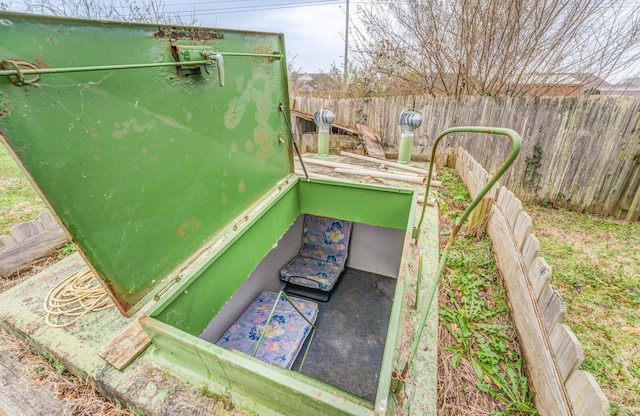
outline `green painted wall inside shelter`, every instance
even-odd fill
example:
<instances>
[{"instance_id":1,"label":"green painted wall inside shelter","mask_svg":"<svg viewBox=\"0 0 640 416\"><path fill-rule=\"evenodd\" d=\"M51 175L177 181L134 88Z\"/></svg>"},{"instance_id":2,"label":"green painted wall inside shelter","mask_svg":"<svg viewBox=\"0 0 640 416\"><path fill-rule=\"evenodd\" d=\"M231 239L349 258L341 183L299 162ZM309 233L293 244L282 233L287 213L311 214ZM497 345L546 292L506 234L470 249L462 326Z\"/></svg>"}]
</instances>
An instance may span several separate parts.
<instances>
[{"instance_id":1,"label":"green painted wall inside shelter","mask_svg":"<svg viewBox=\"0 0 640 416\"><path fill-rule=\"evenodd\" d=\"M292 186L273 200L263 212L256 213L248 228L227 246L217 252L197 274L188 285L180 288L180 292L158 306L153 314L154 318L190 334L197 336L220 310L293 223L299 214L323 215L378 226L406 230L409 218L412 214L413 192L394 188L383 188L366 185L337 183L332 181L314 180L307 181L301 178Z\"/></svg>"},{"instance_id":2,"label":"green painted wall inside shelter","mask_svg":"<svg viewBox=\"0 0 640 416\"><path fill-rule=\"evenodd\" d=\"M203 269L161 301L150 315L140 321L156 347L155 352L158 362L172 374L202 386L214 394L229 395L244 406L261 412L268 408L278 414L304 411L305 414L370 414L374 407L386 407L397 336L399 332L409 253L404 252L394 299L394 312L390 318L387 344L380 377L381 386L375 403L371 403L327 384L295 372L284 370L244 355L225 350L197 337L227 302L300 214L324 215L384 227L408 230L405 244L405 252L410 247L409 240L415 214L415 195L413 191L356 184L299 178L279 192L275 191L271 200L258 204L267 208L249 213L246 228L229 239L229 243L214 254Z\"/></svg>"}]
</instances>

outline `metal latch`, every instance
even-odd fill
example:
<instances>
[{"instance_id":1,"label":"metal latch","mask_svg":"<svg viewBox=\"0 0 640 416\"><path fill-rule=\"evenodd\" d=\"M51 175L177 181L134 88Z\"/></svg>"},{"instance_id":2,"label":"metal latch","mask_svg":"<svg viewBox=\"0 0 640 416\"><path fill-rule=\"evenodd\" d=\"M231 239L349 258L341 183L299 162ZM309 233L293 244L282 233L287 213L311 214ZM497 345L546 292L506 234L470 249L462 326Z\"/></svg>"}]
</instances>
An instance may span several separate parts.
<instances>
[{"instance_id":1,"label":"metal latch","mask_svg":"<svg viewBox=\"0 0 640 416\"><path fill-rule=\"evenodd\" d=\"M195 65L184 64L177 67L183 75L196 75L212 74L214 64L217 68L218 78L220 86L224 86L225 81L224 68L224 59L222 53L217 53L209 46L185 45L174 45L178 61L183 62L199 61ZM204 60L209 62L204 64L199 63Z\"/></svg>"}]
</instances>

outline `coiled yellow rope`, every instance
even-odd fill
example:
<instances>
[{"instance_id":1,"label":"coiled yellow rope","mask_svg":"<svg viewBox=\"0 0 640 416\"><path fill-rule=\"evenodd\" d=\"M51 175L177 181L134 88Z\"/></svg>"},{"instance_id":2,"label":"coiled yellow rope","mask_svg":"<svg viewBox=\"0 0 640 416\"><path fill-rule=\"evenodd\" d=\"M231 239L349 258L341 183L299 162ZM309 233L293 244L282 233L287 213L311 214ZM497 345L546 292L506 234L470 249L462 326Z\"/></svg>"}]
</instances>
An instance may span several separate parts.
<instances>
[{"instance_id":1,"label":"coiled yellow rope","mask_svg":"<svg viewBox=\"0 0 640 416\"><path fill-rule=\"evenodd\" d=\"M107 294L104 289L97 281L88 267L75 273L58 283L48 294L44 302L44 309L47 315L45 321L50 326L58 328L67 326L72 324L89 312L103 310L113 306ZM57 322L52 322L53 317Z\"/></svg>"}]
</instances>

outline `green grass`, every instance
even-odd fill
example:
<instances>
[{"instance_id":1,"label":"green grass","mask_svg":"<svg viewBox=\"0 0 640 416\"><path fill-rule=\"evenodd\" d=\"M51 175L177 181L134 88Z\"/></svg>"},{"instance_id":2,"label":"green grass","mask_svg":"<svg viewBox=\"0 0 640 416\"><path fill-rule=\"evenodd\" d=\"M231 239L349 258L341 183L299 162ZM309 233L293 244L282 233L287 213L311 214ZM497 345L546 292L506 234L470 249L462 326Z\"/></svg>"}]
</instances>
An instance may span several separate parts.
<instances>
[{"instance_id":1,"label":"green grass","mask_svg":"<svg viewBox=\"0 0 640 416\"><path fill-rule=\"evenodd\" d=\"M446 299L440 299L440 321L454 340L448 346L440 346L451 353L449 365L454 372L464 360L471 364L475 378L474 387L480 392L490 396L497 405L492 409L481 409L492 415L537 415L527 378L524 374L522 361L515 339L515 330L511 321L505 291L491 251L491 241L487 237L480 239L461 231L450 252L445 273L440 286L441 292L446 293ZM444 223L455 220L470 202L468 192L453 170L443 170L439 176L444 185L440 195ZM449 235L448 230L442 230L442 235Z\"/></svg>"},{"instance_id":2,"label":"green grass","mask_svg":"<svg viewBox=\"0 0 640 416\"><path fill-rule=\"evenodd\" d=\"M583 369L592 373L611 402L613 415L640 415L640 224L601 218L590 215L536 207L526 207L533 220L534 232L541 242L543 256L553 269L553 286L556 287L567 306L565 321L572 329L581 343L585 354Z\"/></svg>"},{"instance_id":3,"label":"green grass","mask_svg":"<svg viewBox=\"0 0 640 416\"><path fill-rule=\"evenodd\" d=\"M36 219L38 214L46 209L44 204L29 182L21 171L4 146L0 144L0 235L8 234L12 226L24 222Z\"/></svg>"}]
</instances>

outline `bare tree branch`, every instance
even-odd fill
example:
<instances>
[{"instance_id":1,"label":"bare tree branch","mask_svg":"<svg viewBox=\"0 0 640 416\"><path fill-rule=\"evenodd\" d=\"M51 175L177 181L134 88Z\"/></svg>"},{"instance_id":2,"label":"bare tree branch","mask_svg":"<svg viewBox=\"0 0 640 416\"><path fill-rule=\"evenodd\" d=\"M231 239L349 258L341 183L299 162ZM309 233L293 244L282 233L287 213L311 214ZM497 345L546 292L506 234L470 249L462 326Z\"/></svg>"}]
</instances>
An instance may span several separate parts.
<instances>
[{"instance_id":1,"label":"bare tree branch","mask_svg":"<svg viewBox=\"0 0 640 416\"><path fill-rule=\"evenodd\" d=\"M541 88L552 88L568 75L593 82L624 70L636 61L640 53L640 4L633 0L483 0L407 0L400 2L385 0L372 0L367 4L359 6L358 12L364 25L363 31L356 31L354 52L361 72L387 79L394 91L410 91L435 95L518 95L541 92Z\"/></svg>"},{"instance_id":2,"label":"bare tree branch","mask_svg":"<svg viewBox=\"0 0 640 416\"><path fill-rule=\"evenodd\" d=\"M164 0L57 0L23 0L28 12L60 16L77 17L100 20L113 20L152 23L159 23L185 25L194 25L198 23L194 13L186 20L176 13L171 13L166 11Z\"/></svg>"}]
</instances>

